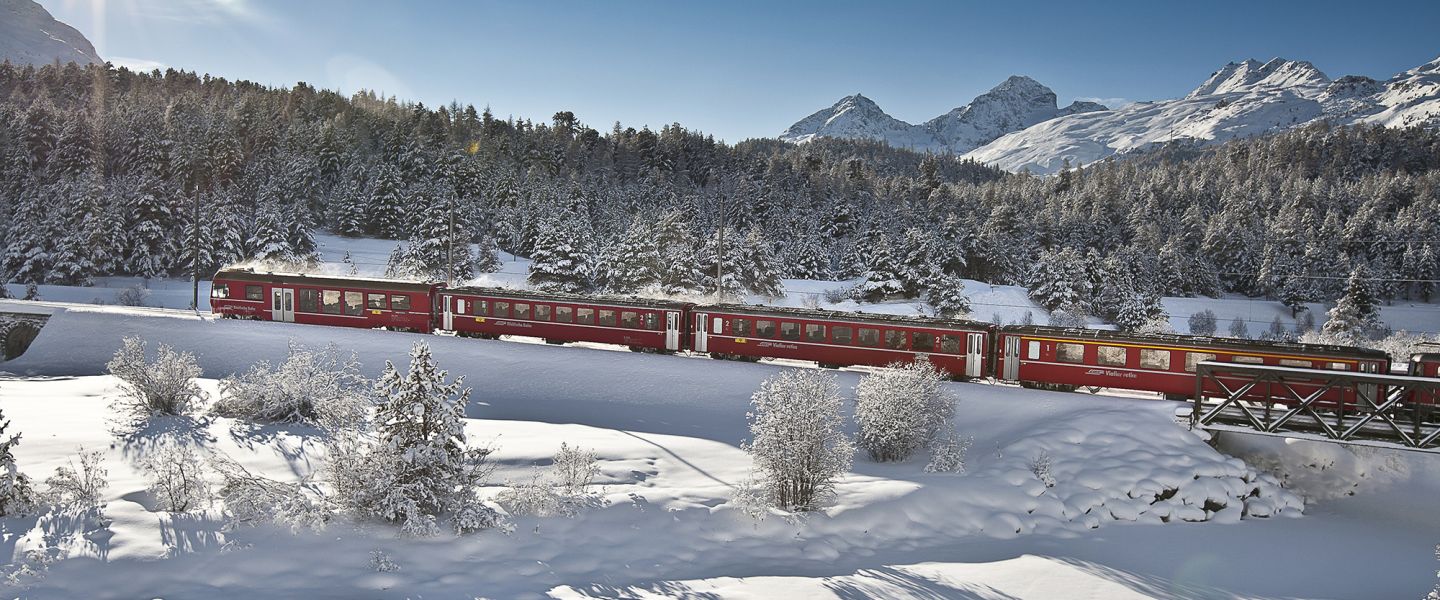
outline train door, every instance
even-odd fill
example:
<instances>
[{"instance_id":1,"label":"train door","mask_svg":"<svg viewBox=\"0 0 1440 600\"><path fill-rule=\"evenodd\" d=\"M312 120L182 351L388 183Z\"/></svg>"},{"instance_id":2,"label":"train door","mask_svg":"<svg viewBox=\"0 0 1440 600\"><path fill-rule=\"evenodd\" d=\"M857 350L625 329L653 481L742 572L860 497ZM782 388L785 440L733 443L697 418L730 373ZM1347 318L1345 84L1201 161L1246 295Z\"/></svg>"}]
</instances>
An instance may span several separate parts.
<instances>
[{"instance_id":1,"label":"train door","mask_svg":"<svg viewBox=\"0 0 1440 600\"><path fill-rule=\"evenodd\" d=\"M706 324L708 320L708 314L704 313L696 313L694 333L694 351L699 352L708 352L708 337Z\"/></svg>"},{"instance_id":2,"label":"train door","mask_svg":"<svg viewBox=\"0 0 1440 600\"><path fill-rule=\"evenodd\" d=\"M464 301L461 299L457 299L450 295L442 295L442 302L443 309L442 314L442 329L449 331L454 331L454 310L460 302Z\"/></svg>"},{"instance_id":3,"label":"train door","mask_svg":"<svg viewBox=\"0 0 1440 600\"><path fill-rule=\"evenodd\" d=\"M674 351L679 350L680 342L680 313L673 311L666 311L665 344L666 351Z\"/></svg>"},{"instance_id":4,"label":"train door","mask_svg":"<svg viewBox=\"0 0 1440 600\"><path fill-rule=\"evenodd\" d=\"M968 336L966 360L966 376L972 378L981 377L982 373L984 346L984 334L976 333L969 333Z\"/></svg>"},{"instance_id":5,"label":"train door","mask_svg":"<svg viewBox=\"0 0 1440 600\"><path fill-rule=\"evenodd\" d=\"M1004 355L1003 360L1004 364L1003 373L1003 379L1009 381L1015 381L1019 380L1020 352L1021 338L1013 335L1004 337L1003 351Z\"/></svg>"},{"instance_id":6,"label":"train door","mask_svg":"<svg viewBox=\"0 0 1440 600\"><path fill-rule=\"evenodd\" d=\"M294 322L294 290L287 288L272 288L272 320L283 322Z\"/></svg>"},{"instance_id":7,"label":"train door","mask_svg":"<svg viewBox=\"0 0 1440 600\"><path fill-rule=\"evenodd\" d=\"M1377 405L1381 403L1382 399L1378 398L1378 388L1376 384L1361 384L1357 386L1359 392L1369 399L1369 402ZM1378 367L1377 363L1363 361L1359 363L1360 371L1366 373L1378 373ZM1367 406L1359 398L1355 398L1356 402L1362 407Z\"/></svg>"}]
</instances>

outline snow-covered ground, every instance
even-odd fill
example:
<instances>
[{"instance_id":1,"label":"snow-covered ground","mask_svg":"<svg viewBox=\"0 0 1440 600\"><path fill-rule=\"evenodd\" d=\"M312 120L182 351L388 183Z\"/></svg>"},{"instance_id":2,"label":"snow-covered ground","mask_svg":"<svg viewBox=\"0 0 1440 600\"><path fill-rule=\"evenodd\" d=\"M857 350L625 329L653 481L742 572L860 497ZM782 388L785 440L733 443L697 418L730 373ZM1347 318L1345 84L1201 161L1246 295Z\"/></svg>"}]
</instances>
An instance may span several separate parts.
<instances>
[{"instance_id":1,"label":"snow-covered ground","mask_svg":"<svg viewBox=\"0 0 1440 600\"><path fill-rule=\"evenodd\" d=\"M947 388L961 399L956 427L974 438L964 475L925 474L923 458L885 466L860 458L839 484L833 507L799 522L774 516L756 523L726 503L750 467L741 445L750 392L783 367L533 343L212 319L201 315L108 306L68 306L56 311L28 352L0 368L0 408L24 437L16 452L21 470L41 479L82 446L105 451L111 486L105 497L109 531L82 537L72 522L6 518L0 559L12 563L46 533L72 552L40 578L26 577L12 595L51 598L212 597L234 598L427 597L945 597L1010 598L1234 597L1418 598L1436 582L1433 548L1440 538L1432 502L1440 488L1440 463L1434 455L1366 450L1359 455L1331 445L1247 438L1222 445L1267 467L1312 499L1300 517L1291 494L1174 422L1175 403L955 383ZM610 504L572 518L517 518L515 532L405 540L390 526L342 521L317 534L264 527L225 531L218 510L188 514L155 512L136 464L168 437L227 455L266 475L288 481L315 472L324 456L324 439L305 427L256 427L221 418L162 421L137 433L117 430L112 405L115 384L102 367L128 334L194 352L208 379L223 377L262 359L281 360L291 339L355 350L368 375L377 375L386 360L403 361L412 341L429 341L440 364L475 388L468 433L499 448L490 494L546 462L562 442L595 449L601 461L600 491ZM1055 485L1047 488L1029 467L1042 452L1050 455ZM370 565L373 550L387 554L401 569L380 573ZM1240 520L1241 508L1280 508L1276 517ZM841 387L849 393L861 373L840 370ZM1248 504L1235 497L1257 492Z\"/></svg>"}]
</instances>

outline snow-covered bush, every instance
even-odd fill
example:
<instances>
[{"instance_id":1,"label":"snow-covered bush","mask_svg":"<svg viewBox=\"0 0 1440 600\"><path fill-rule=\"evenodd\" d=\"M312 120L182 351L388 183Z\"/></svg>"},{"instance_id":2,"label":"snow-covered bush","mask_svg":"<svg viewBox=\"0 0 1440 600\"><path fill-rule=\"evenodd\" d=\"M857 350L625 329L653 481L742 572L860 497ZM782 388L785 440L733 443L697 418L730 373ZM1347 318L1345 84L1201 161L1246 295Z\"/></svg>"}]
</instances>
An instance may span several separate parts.
<instances>
[{"instance_id":1,"label":"snow-covered bush","mask_svg":"<svg viewBox=\"0 0 1440 600\"><path fill-rule=\"evenodd\" d=\"M356 435L334 443L325 475L334 488L336 503L355 514L397 523L406 535L425 536L439 533L439 520L449 516L452 530L461 533L499 525L501 516L479 499L476 489L492 470L485 460L492 450L468 446L463 419L471 390L463 387L463 377L447 383L448 373L435 366L428 344L417 343L412 347L410 368L403 374L389 361L376 388L384 400L377 414L377 440L368 440Z\"/></svg>"},{"instance_id":2,"label":"snow-covered bush","mask_svg":"<svg viewBox=\"0 0 1440 600\"><path fill-rule=\"evenodd\" d=\"M154 362L147 362L145 355L146 342L135 337L127 337L112 359L106 366L109 373L122 381L121 406L139 415L163 414L176 415L186 414L202 399L204 394L194 380L202 373L193 356L187 352L176 353L167 345L160 345Z\"/></svg>"},{"instance_id":3,"label":"snow-covered bush","mask_svg":"<svg viewBox=\"0 0 1440 600\"><path fill-rule=\"evenodd\" d=\"M21 435L16 433L6 438L2 437L11 424L0 412L0 441L0 468L0 517L23 513L33 507L35 499L29 477L19 472L13 454L13 449L19 445Z\"/></svg>"},{"instance_id":4,"label":"snow-covered bush","mask_svg":"<svg viewBox=\"0 0 1440 600\"><path fill-rule=\"evenodd\" d=\"M241 376L224 379L220 387L220 396L212 410L222 416L242 418L255 421L288 422L303 422L332 429L361 428L374 404L373 385L360 373L360 366L354 354L342 355L334 345L315 350L296 345L292 341L286 361L275 368L266 361L259 362Z\"/></svg>"},{"instance_id":5,"label":"snow-covered bush","mask_svg":"<svg viewBox=\"0 0 1440 600\"><path fill-rule=\"evenodd\" d=\"M144 306L151 292L139 284L135 284L115 292L115 301L117 305L124 306Z\"/></svg>"},{"instance_id":6,"label":"snow-covered bush","mask_svg":"<svg viewBox=\"0 0 1440 600\"><path fill-rule=\"evenodd\" d=\"M1052 472L1052 458L1048 451L1042 450L1029 460L1028 467L1033 475L1047 487L1054 487L1057 482Z\"/></svg>"},{"instance_id":7,"label":"snow-covered bush","mask_svg":"<svg viewBox=\"0 0 1440 600\"><path fill-rule=\"evenodd\" d=\"M21 299L32 301L38 301L42 299L38 289L38 285L34 282L30 282L26 284L24 297Z\"/></svg>"},{"instance_id":8,"label":"snow-covered bush","mask_svg":"<svg viewBox=\"0 0 1440 600\"><path fill-rule=\"evenodd\" d=\"M388 554L379 549L371 550L370 559L370 568L377 572L382 572L386 573L399 571L401 568Z\"/></svg>"},{"instance_id":9,"label":"snow-covered bush","mask_svg":"<svg viewBox=\"0 0 1440 600\"><path fill-rule=\"evenodd\" d=\"M1191 315L1188 320L1188 327L1190 335L1205 336L1212 336L1217 330L1217 316L1211 309L1205 309Z\"/></svg>"},{"instance_id":10,"label":"snow-covered bush","mask_svg":"<svg viewBox=\"0 0 1440 600\"><path fill-rule=\"evenodd\" d=\"M211 499L209 485L204 476L204 463L199 453L191 447L177 444L168 444L157 447L140 465L148 481L147 490L155 500L160 510L171 512L183 512L208 505Z\"/></svg>"},{"instance_id":11,"label":"snow-covered bush","mask_svg":"<svg viewBox=\"0 0 1440 600\"><path fill-rule=\"evenodd\" d=\"M49 505L82 509L94 507L100 504L103 494L109 485L107 478L108 472L104 465L104 454L100 451L88 451L82 446L77 453L66 465L57 467L54 474L45 480L44 500Z\"/></svg>"},{"instance_id":12,"label":"snow-covered bush","mask_svg":"<svg viewBox=\"0 0 1440 600\"><path fill-rule=\"evenodd\" d=\"M334 513L329 501L309 479L294 483L281 482L253 474L238 463L225 457L212 457L208 465L221 476L222 482L217 494L224 506L231 526L269 522L288 526L294 531L305 528L317 531L322 530Z\"/></svg>"},{"instance_id":13,"label":"snow-covered bush","mask_svg":"<svg viewBox=\"0 0 1440 600\"><path fill-rule=\"evenodd\" d=\"M1432 590L1426 597L1426 600L1440 600L1440 582L1437 582L1436 586ZM1440 559L1440 545L1437 545L1435 551L1437 559ZM1437 571L1437 578L1440 578L1440 571Z\"/></svg>"},{"instance_id":14,"label":"snow-covered bush","mask_svg":"<svg viewBox=\"0 0 1440 600\"><path fill-rule=\"evenodd\" d=\"M907 364L892 364L889 369L865 375L856 388L855 420L860 428L856 443L875 461L884 462L905 460L935 440L949 426L955 410L955 399L943 389L944 375L926 359Z\"/></svg>"},{"instance_id":15,"label":"snow-covered bush","mask_svg":"<svg viewBox=\"0 0 1440 600\"><path fill-rule=\"evenodd\" d=\"M951 428L936 437L932 444L931 459L925 468L925 472L948 473L963 473L965 469L965 459L969 448L973 442L973 438L969 436L961 436Z\"/></svg>"},{"instance_id":16,"label":"snow-covered bush","mask_svg":"<svg viewBox=\"0 0 1440 600\"><path fill-rule=\"evenodd\" d=\"M1067 305L1055 310L1050 313L1048 323L1051 327L1080 328L1086 327L1086 319L1084 310L1074 305Z\"/></svg>"},{"instance_id":17,"label":"snow-covered bush","mask_svg":"<svg viewBox=\"0 0 1440 600\"><path fill-rule=\"evenodd\" d=\"M1230 337L1237 339L1247 339L1250 337L1247 324L1241 317L1237 316L1231 322L1228 332Z\"/></svg>"},{"instance_id":18,"label":"snow-covered bush","mask_svg":"<svg viewBox=\"0 0 1440 600\"><path fill-rule=\"evenodd\" d=\"M554 458L550 470L534 469L528 482L508 485L508 489L500 493L495 499L512 515L547 516L573 516L582 510L605 504L605 500L597 494L588 493L587 489L600 471L594 452L563 443Z\"/></svg>"},{"instance_id":19,"label":"snow-covered bush","mask_svg":"<svg viewBox=\"0 0 1440 600\"><path fill-rule=\"evenodd\" d=\"M754 462L771 505L785 510L806 511L818 508L833 490L835 479L848 470L852 463L854 447L843 431L842 400L834 376L822 371L795 369L782 372L766 380L752 397L753 410L747 414L752 440L741 445Z\"/></svg>"}]
</instances>

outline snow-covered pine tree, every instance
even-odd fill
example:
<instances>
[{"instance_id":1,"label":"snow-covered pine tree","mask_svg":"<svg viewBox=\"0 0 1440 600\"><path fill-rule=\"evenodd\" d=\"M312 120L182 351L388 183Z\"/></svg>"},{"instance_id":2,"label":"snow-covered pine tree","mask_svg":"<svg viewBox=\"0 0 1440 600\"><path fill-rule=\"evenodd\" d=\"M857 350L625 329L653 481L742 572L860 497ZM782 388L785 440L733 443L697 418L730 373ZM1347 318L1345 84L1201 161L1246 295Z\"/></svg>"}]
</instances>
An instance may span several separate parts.
<instances>
[{"instance_id":1,"label":"snow-covered pine tree","mask_svg":"<svg viewBox=\"0 0 1440 600\"><path fill-rule=\"evenodd\" d=\"M796 239L790 244L789 253L788 275L793 278L815 280L827 280L831 277L829 256L815 238L813 233Z\"/></svg>"},{"instance_id":2,"label":"snow-covered pine tree","mask_svg":"<svg viewBox=\"0 0 1440 600\"><path fill-rule=\"evenodd\" d=\"M913 228L906 231L901 256L896 266L899 278L906 297L919 297L924 289L935 277L939 270L933 258L933 240L923 229Z\"/></svg>"},{"instance_id":3,"label":"snow-covered pine tree","mask_svg":"<svg viewBox=\"0 0 1440 600\"><path fill-rule=\"evenodd\" d=\"M940 275L932 280L926 293L926 298L934 310L936 315L946 318L965 318L969 316L970 310L969 298L965 293L965 289L963 281L960 277L952 275Z\"/></svg>"},{"instance_id":4,"label":"snow-covered pine tree","mask_svg":"<svg viewBox=\"0 0 1440 600\"><path fill-rule=\"evenodd\" d=\"M21 436L18 432L5 438L5 431L11 426L11 422L0 411L0 517L12 516L28 510L34 505L35 497L29 477L19 472L15 461L14 448L19 445Z\"/></svg>"},{"instance_id":5,"label":"snow-covered pine tree","mask_svg":"<svg viewBox=\"0 0 1440 600\"><path fill-rule=\"evenodd\" d=\"M654 227L654 232L661 258L661 281L662 291L667 294L683 294L702 290L704 277L700 270L693 230L681 211L671 211L662 215Z\"/></svg>"},{"instance_id":6,"label":"snow-covered pine tree","mask_svg":"<svg viewBox=\"0 0 1440 600\"><path fill-rule=\"evenodd\" d=\"M854 292L856 299L868 302L878 302L891 297L904 295L904 285L900 280L891 251L888 237L882 234L875 237L867 252L868 259L862 282L856 287Z\"/></svg>"},{"instance_id":7,"label":"snow-covered pine tree","mask_svg":"<svg viewBox=\"0 0 1440 600\"><path fill-rule=\"evenodd\" d=\"M649 223L642 218L636 218L631 223L625 234L611 251L612 256L605 268L604 287L611 292L625 294L637 293L652 287L658 287L661 281L663 267L660 246Z\"/></svg>"},{"instance_id":8,"label":"snow-covered pine tree","mask_svg":"<svg viewBox=\"0 0 1440 600\"><path fill-rule=\"evenodd\" d=\"M405 251L404 265L406 277L435 281L463 282L475 277L475 260L466 232L470 230L459 215L451 215L457 201L445 186L427 185L425 190L416 194L415 201L426 208L420 214Z\"/></svg>"},{"instance_id":9,"label":"snow-covered pine tree","mask_svg":"<svg viewBox=\"0 0 1440 600\"><path fill-rule=\"evenodd\" d=\"M751 293L769 298L777 298L785 294L781 279L781 266L771 246L758 229L752 229L747 232L738 249L739 254L740 284Z\"/></svg>"},{"instance_id":10,"label":"snow-covered pine tree","mask_svg":"<svg viewBox=\"0 0 1440 600\"><path fill-rule=\"evenodd\" d=\"M1237 339L1250 339L1247 323L1240 316L1236 316L1231 322L1229 329L1229 337Z\"/></svg>"},{"instance_id":11,"label":"snow-covered pine tree","mask_svg":"<svg viewBox=\"0 0 1440 600\"><path fill-rule=\"evenodd\" d=\"M968 263L967 258L967 236L964 224L958 215L950 213L941 225L940 234L934 249L934 257L936 266L942 273L958 276L965 276Z\"/></svg>"},{"instance_id":12,"label":"snow-covered pine tree","mask_svg":"<svg viewBox=\"0 0 1440 600\"><path fill-rule=\"evenodd\" d=\"M738 299L745 289L741 280L742 256L741 238L732 230L727 230L723 248L719 248L719 235L713 234L706 237L700 255L699 270L702 277L704 292L715 295L722 301L732 301ZM716 283L717 263L723 265L719 268L720 284Z\"/></svg>"},{"instance_id":13,"label":"snow-covered pine tree","mask_svg":"<svg viewBox=\"0 0 1440 600\"><path fill-rule=\"evenodd\" d=\"M367 213L369 218L367 229L372 234L391 239L395 239L404 236L406 219L403 211L404 201L402 194L403 183L398 169L386 162L382 162L375 170L369 189L369 197Z\"/></svg>"},{"instance_id":14,"label":"snow-covered pine tree","mask_svg":"<svg viewBox=\"0 0 1440 600\"><path fill-rule=\"evenodd\" d=\"M503 267L500 256L500 250L494 236L487 233L481 233L478 239L474 271L478 273L491 273L499 271Z\"/></svg>"},{"instance_id":15,"label":"snow-covered pine tree","mask_svg":"<svg viewBox=\"0 0 1440 600\"><path fill-rule=\"evenodd\" d=\"M1161 319L1165 316L1164 308L1160 301L1159 296L1148 290L1141 289L1121 299L1121 303L1116 311L1114 321L1117 326L1126 331L1139 331Z\"/></svg>"},{"instance_id":16,"label":"snow-covered pine tree","mask_svg":"<svg viewBox=\"0 0 1440 600\"><path fill-rule=\"evenodd\" d=\"M1041 252L1031 272L1029 280L1029 297L1047 310L1053 310L1066 305L1079 305L1090 296L1089 282L1085 272L1084 257L1077 251L1069 247L1060 249L1051 249Z\"/></svg>"},{"instance_id":17,"label":"snow-covered pine tree","mask_svg":"<svg viewBox=\"0 0 1440 600\"><path fill-rule=\"evenodd\" d=\"M1369 272L1364 266L1356 266L1347 279L1345 294L1329 312L1329 318L1322 326L1321 333L1344 343L1358 345L1373 337L1383 329L1376 303L1369 281Z\"/></svg>"},{"instance_id":18,"label":"snow-covered pine tree","mask_svg":"<svg viewBox=\"0 0 1440 600\"><path fill-rule=\"evenodd\" d=\"M551 218L540 225L527 280L529 284L543 290L577 293L587 291L591 286L591 255L588 246L588 236L580 233L576 224Z\"/></svg>"},{"instance_id":19,"label":"snow-covered pine tree","mask_svg":"<svg viewBox=\"0 0 1440 600\"><path fill-rule=\"evenodd\" d=\"M1201 311L1194 313L1188 318L1188 330L1191 335L1204 336L1212 336L1217 330L1217 316L1211 309L1206 309Z\"/></svg>"}]
</instances>

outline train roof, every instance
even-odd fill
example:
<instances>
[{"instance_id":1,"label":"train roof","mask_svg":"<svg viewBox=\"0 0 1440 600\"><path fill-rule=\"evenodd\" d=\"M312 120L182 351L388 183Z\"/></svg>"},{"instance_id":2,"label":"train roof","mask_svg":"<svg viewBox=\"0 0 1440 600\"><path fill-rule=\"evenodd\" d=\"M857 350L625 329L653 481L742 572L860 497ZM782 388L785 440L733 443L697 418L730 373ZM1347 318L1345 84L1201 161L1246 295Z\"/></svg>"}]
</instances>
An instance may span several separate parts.
<instances>
[{"instance_id":1,"label":"train roof","mask_svg":"<svg viewBox=\"0 0 1440 600\"><path fill-rule=\"evenodd\" d=\"M364 287L403 291L428 292L436 286L438 282L429 283L405 280L308 274L265 271L257 271L252 268L225 268L216 273L214 280L226 280L297 284L315 286L330 286L346 288Z\"/></svg>"},{"instance_id":2,"label":"train roof","mask_svg":"<svg viewBox=\"0 0 1440 600\"><path fill-rule=\"evenodd\" d=\"M445 288L445 292L464 293L541 301L558 302L577 304L608 304L641 307L680 309L693 304L688 302L632 296L578 294L559 292L550 292L509 288L474 286Z\"/></svg>"},{"instance_id":3,"label":"train roof","mask_svg":"<svg viewBox=\"0 0 1440 600\"><path fill-rule=\"evenodd\" d=\"M712 304L693 307L697 311L708 310L726 312L735 312L763 316L788 316L821 320L843 320L901 324L901 325L945 327L962 327L972 329L989 329L992 325L986 322L958 319L949 319L925 316L859 312L761 305L733 304Z\"/></svg>"},{"instance_id":4,"label":"train roof","mask_svg":"<svg viewBox=\"0 0 1440 600\"><path fill-rule=\"evenodd\" d=\"M1385 360L1389 359L1388 354L1379 350L1348 346L1224 338L1178 334L1144 334L1094 329L1066 328L1032 325L1009 325L1000 327L1001 332L1018 333L1092 340L1127 342L1149 342L1159 344L1184 345L1225 349L1244 350L1268 349L1315 355L1353 357L1360 356Z\"/></svg>"}]
</instances>

